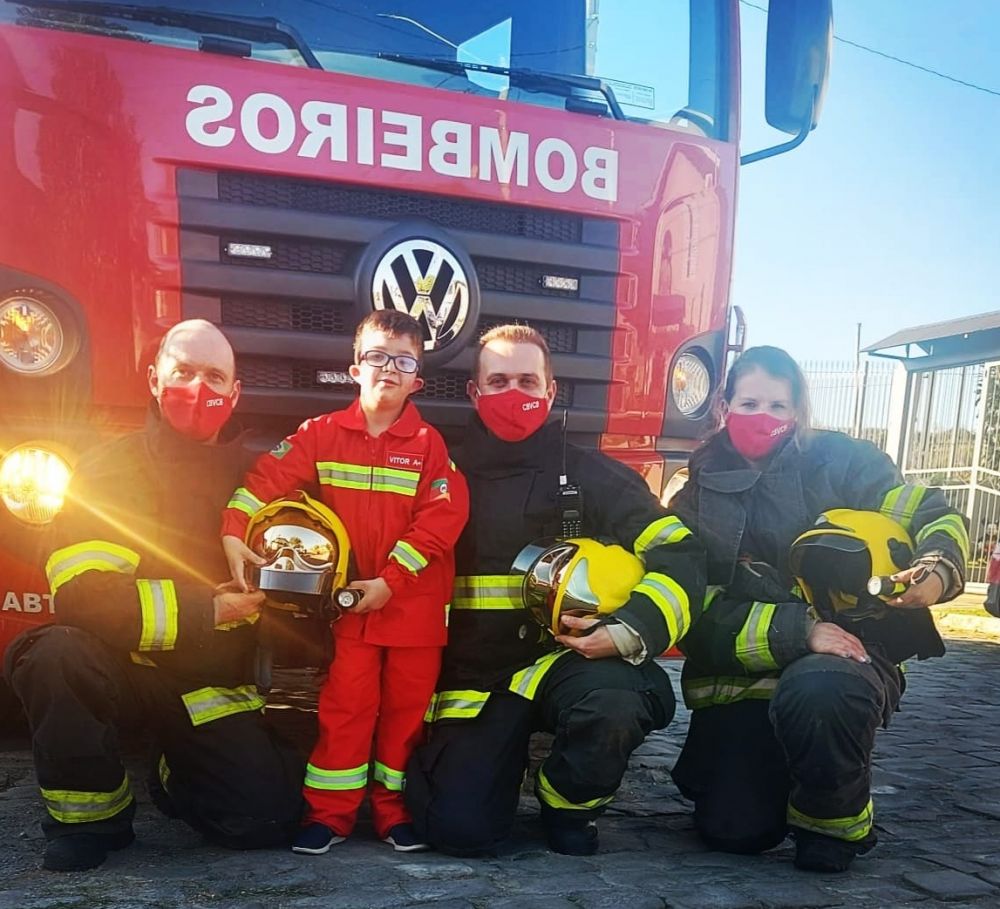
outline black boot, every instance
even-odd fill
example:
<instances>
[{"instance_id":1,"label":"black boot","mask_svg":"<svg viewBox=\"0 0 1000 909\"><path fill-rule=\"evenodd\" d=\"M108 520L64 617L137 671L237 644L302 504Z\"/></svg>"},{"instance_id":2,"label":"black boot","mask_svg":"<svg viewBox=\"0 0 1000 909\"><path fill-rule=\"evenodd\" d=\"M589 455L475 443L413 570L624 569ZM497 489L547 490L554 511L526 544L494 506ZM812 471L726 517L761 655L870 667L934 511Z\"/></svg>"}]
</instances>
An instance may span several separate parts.
<instances>
[{"instance_id":1,"label":"black boot","mask_svg":"<svg viewBox=\"0 0 1000 909\"><path fill-rule=\"evenodd\" d=\"M596 821L575 817L572 812L543 810L542 819L549 848L555 852L568 855L593 855L599 850L599 835Z\"/></svg>"},{"instance_id":2,"label":"black boot","mask_svg":"<svg viewBox=\"0 0 1000 909\"><path fill-rule=\"evenodd\" d=\"M848 870L855 857L870 852L877 843L877 837L873 830L864 839L857 841L848 841L793 827L791 832L796 842L795 868L820 872L843 872Z\"/></svg>"},{"instance_id":3,"label":"black boot","mask_svg":"<svg viewBox=\"0 0 1000 909\"><path fill-rule=\"evenodd\" d=\"M119 850L128 846L134 841L134 832L130 828L118 833L110 834L76 833L58 837L49 841L44 854L42 866L45 870L69 872L89 870L98 867L106 860L109 851Z\"/></svg>"}]
</instances>

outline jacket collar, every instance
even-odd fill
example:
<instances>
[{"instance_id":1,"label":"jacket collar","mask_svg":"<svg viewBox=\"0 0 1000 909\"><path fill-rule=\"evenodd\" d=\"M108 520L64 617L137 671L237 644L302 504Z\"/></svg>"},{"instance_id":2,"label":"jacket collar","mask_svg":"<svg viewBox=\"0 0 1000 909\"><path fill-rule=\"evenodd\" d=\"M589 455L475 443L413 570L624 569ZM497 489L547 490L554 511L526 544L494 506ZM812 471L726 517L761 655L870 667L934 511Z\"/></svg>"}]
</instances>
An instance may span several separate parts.
<instances>
[{"instance_id":1,"label":"jacket collar","mask_svg":"<svg viewBox=\"0 0 1000 909\"><path fill-rule=\"evenodd\" d=\"M398 418L385 432L385 434L401 438L407 438L416 434L423 422L417 409L411 401L407 400ZM330 415L331 422L345 429L363 432L367 432L367 424L359 399L355 399L349 406Z\"/></svg>"},{"instance_id":2,"label":"jacket collar","mask_svg":"<svg viewBox=\"0 0 1000 909\"><path fill-rule=\"evenodd\" d=\"M507 470L529 468L542 469L561 448L561 429L559 421L550 421L526 439L519 442L508 442L500 439L487 429L477 414L473 413L466 428L460 456L465 470L479 473L498 469Z\"/></svg>"}]
</instances>

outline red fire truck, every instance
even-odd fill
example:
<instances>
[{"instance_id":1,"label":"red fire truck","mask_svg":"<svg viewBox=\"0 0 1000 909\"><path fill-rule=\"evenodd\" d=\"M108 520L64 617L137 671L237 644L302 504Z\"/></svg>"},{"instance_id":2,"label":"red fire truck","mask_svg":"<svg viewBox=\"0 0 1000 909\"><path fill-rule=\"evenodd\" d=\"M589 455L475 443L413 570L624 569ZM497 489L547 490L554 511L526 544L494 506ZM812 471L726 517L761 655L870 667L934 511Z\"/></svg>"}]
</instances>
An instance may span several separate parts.
<instances>
[{"instance_id":1,"label":"red fire truck","mask_svg":"<svg viewBox=\"0 0 1000 909\"><path fill-rule=\"evenodd\" d=\"M243 388L239 415L267 444L306 417L347 403L352 326L372 307L404 308L423 321L430 372L419 405L447 434L467 418L464 388L476 334L501 321L528 320L547 337L571 434L637 468L657 492L704 432L729 342L729 289L739 151L740 52L737 0L504 0L487 4L441 0L212 0L104 2L77 0L0 0L0 650L23 627L52 618L43 573L47 527L58 510L78 453L94 441L139 425L148 400L143 374L163 329L183 318L204 317L220 325L234 344ZM744 163L795 146L815 125L825 85L831 30L830 0L770 0L766 119L793 139L743 158Z\"/></svg>"}]
</instances>

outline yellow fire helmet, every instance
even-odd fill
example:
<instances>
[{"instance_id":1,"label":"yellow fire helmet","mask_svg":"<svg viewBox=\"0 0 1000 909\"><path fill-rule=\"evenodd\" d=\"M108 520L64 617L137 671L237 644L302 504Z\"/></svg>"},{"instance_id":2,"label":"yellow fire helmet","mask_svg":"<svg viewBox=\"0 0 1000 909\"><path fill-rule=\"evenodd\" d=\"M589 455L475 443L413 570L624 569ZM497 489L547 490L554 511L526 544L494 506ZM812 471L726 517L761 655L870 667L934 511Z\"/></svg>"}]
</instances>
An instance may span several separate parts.
<instances>
[{"instance_id":1,"label":"yellow fire helmet","mask_svg":"<svg viewBox=\"0 0 1000 909\"><path fill-rule=\"evenodd\" d=\"M516 556L511 572L522 577L522 598L525 606L540 625L555 634L562 633L559 624L561 615L592 616L613 612L627 601L632 590L640 582L645 570L642 561L620 546L586 538L575 538L563 540L541 540L528 545Z\"/></svg>"},{"instance_id":2,"label":"yellow fire helmet","mask_svg":"<svg viewBox=\"0 0 1000 909\"><path fill-rule=\"evenodd\" d=\"M271 502L253 516L246 530L245 541L250 549L267 561L257 569L257 587L269 594L270 605L298 611L301 597L317 597L336 596L347 584L350 555L350 544L347 532L339 517L326 505L297 489L291 496Z\"/></svg>"},{"instance_id":3,"label":"yellow fire helmet","mask_svg":"<svg viewBox=\"0 0 1000 909\"><path fill-rule=\"evenodd\" d=\"M887 577L909 567L913 557L913 541L902 525L878 512L847 509L832 509L821 514L811 529L800 535L792 545L790 553L790 570L802 589L806 599L822 613L825 608L857 618L885 614L885 600L894 595L891 591L878 597L869 592L869 581L874 578Z\"/></svg>"}]
</instances>

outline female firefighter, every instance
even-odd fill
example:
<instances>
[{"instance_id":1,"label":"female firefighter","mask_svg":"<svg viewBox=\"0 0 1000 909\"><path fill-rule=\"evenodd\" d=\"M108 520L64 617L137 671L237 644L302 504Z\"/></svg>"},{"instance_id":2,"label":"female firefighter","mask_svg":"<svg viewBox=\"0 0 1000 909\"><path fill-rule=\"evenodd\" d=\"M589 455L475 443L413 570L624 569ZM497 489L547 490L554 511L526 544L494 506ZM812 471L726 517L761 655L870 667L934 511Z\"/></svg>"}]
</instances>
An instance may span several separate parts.
<instances>
[{"instance_id":1,"label":"female firefighter","mask_svg":"<svg viewBox=\"0 0 1000 909\"><path fill-rule=\"evenodd\" d=\"M709 608L681 644L687 657L682 676L685 700L693 712L689 735L672 775L684 795L695 801L695 828L712 849L753 854L778 845L789 833L795 838L797 868L841 872L875 844L869 767L877 726L887 724L903 692L902 659L943 655L944 648L926 606L955 597L962 590L969 542L965 523L938 489L906 484L890 459L873 445L839 433L811 430L807 386L800 368L786 352L773 346L748 349L730 369L720 409L724 425L691 457L690 480L670 505L708 548ZM881 574L893 577L888 589L862 591L869 577Z\"/></svg>"}]
</instances>

